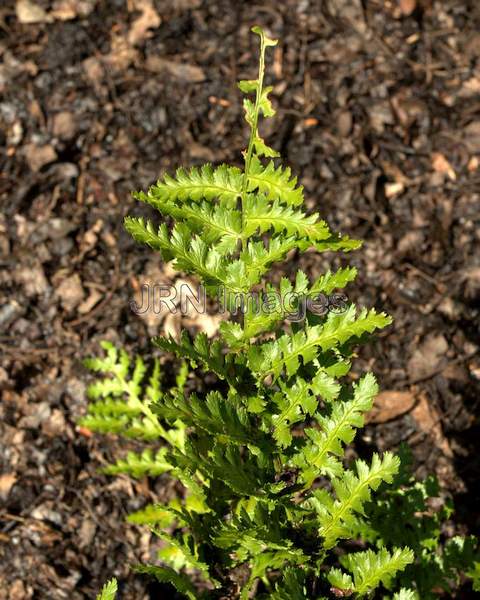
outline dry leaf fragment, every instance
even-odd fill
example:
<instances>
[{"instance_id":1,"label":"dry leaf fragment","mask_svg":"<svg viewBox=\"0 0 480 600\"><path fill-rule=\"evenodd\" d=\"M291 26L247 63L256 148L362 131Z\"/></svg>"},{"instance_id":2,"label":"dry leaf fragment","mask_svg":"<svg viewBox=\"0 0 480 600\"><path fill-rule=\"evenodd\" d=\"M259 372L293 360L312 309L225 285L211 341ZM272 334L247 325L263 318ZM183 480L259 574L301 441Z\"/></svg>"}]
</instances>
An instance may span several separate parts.
<instances>
[{"instance_id":1,"label":"dry leaf fragment","mask_svg":"<svg viewBox=\"0 0 480 600\"><path fill-rule=\"evenodd\" d=\"M440 153L436 152L432 154L432 167L435 172L447 175L452 181L456 181L456 174L453 168L444 155Z\"/></svg>"},{"instance_id":2,"label":"dry leaf fragment","mask_svg":"<svg viewBox=\"0 0 480 600\"><path fill-rule=\"evenodd\" d=\"M415 397L410 391L403 391L387 390L379 394L375 399L373 407L366 415L365 423L384 423L394 419L408 412L413 406L415 402Z\"/></svg>"},{"instance_id":3,"label":"dry leaf fragment","mask_svg":"<svg viewBox=\"0 0 480 600\"><path fill-rule=\"evenodd\" d=\"M196 314L192 316L184 318L184 323L187 325L195 326L202 332L206 333L207 337L211 338L218 332L220 324L223 319L222 315Z\"/></svg>"},{"instance_id":4,"label":"dry leaf fragment","mask_svg":"<svg viewBox=\"0 0 480 600\"><path fill-rule=\"evenodd\" d=\"M85 72L87 78L94 86L98 94L101 90L101 85L105 77L105 71L103 66L100 60L95 57L89 57L83 61L82 65Z\"/></svg>"},{"instance_id":5,"label":"dry leaf fragment","mask_svg":"<svg viewBox=\"0 0 480 600\"><path fill-rule=\"evenodd\" d=\"M448 349L448 344L444 336L432 334L426 338L424 342L416 349L407 364L407 369L410 379L414 381L428 377L434 374L437 370Z\"/></svg>"},{"instance_id":6,"label":"dry leaf fragment","mask_svg":"<svg viewBox=\"0 0 480 600\"><path fill-rule=\"evenodd\" d=\"M409 231L399 239L397 246L397 253L401 255L409 252L413 250L414 251L418 252L421 248L424 241L424 234L420 229L415 229Z\"/></svg>"},{"instance_id":7,"label":"dry leaf fragment","mask_svg":"<svg viewBox=\"0 0 480 600\"><path fill-rule=\"evenodd\" d=\"M163 324L163 335L166 337L172 337L176 340L180 340L181 322L181 315L178 311L176 314L170 313L166 314Z\"/></svg>"}]
</instances>

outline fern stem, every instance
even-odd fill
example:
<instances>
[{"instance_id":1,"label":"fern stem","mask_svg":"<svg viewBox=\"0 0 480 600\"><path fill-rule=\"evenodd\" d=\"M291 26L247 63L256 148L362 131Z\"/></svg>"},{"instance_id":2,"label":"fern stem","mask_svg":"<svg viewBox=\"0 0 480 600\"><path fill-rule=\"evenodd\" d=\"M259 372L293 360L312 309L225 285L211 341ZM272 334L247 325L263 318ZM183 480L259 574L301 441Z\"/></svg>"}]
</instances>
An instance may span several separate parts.
<instances>
[{"instance_id":1,"label":"fern stem","mask_svg":"<svg viewBox=\"0 0 480 600\"><path fill-rule=\"evenodd\" d=\"M263 32L260 38L260 51L258 75L255 102L253 121L251 127L248 146L245 158L245 166L241 192L241 236L242 252L245 252L247 247L247 239L245 235L245 212L246 196L248 185L248 181L251 164L255 141L257 137L258 123L265 67L265 54L266 46ZM243 316L243 327L246 328L247 324L247 315L244 311Z\"/></svg>"},{"instance_id":2,"label":"fern stem","mask_svg":"<svg viewBox=\"0 0 480 600\"><path fill-rule=\"evenodd\" d=\"M260 104L263 84L265 65L265 51L266 47L264 37L261 35L260 55L254 113L253 121L251 128L247 152L245 158L245 168L241 192L242 235L242 251L246 251L246 239L243 233L245 222L245 210L244 212L249 175L255 140L257 136L258 120L260 109Z\"/></svg>"}]
</instances>

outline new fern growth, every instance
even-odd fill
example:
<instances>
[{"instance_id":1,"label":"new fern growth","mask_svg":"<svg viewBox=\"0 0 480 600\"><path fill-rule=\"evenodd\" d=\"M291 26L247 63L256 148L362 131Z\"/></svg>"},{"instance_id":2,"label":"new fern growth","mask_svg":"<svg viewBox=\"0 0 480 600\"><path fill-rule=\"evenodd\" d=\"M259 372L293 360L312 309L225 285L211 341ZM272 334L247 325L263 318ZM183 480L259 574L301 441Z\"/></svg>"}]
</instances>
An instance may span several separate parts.
<instances>
[{"instance_id":1,"label":"new fern growth","mask_svg":"<svg viewBox=\"0 0 480 600\"><path fill-rule=\"evenodd\" d=\"M175 387L164 389L158 361L148 371L143 362L105 343L106 358L89 360L86 365L105 376L89 388L93 401L83 425L100 432L111 432L147 441L155 446L139 454L131 453L106 470L109 474L126 473L134 477L166 475L182 483L185 495L165 505L151 505L129 517L130 522L149 525L164 543L157 563L136 568L174 586L180 594L189 598L250 598L295 599L343 597L366 598L379 588L389 597L404 600L422 597L413 578L400 590L397 576L415 561L413 546L375 531L367 515L376 491L397 479L401 460L389 452L346 466L344 449L353 439L379 388L371 372L351 384L346 381L355 344L392 321L386 314L349 305L321 316L310 311L302 323L284 324L288 311L275 301L272 310L260 310L247 301L241 318L222 322L217 340L211 341L202 333L193 339L184 331L179 339L158 337L153 344L182 360ZM195 275L210 294L216 297L220 288L226 292L227 308L234 309L239 295L247 296L261 285L269 298L294 298L293 305L303 297L313 297L341 289L355 278L355 268L341 268L311 281L300 270L292 282L283 277L277 288L266 280L273 265L285 259L291 251L352 251L361 243L332 232L319 215L304 212L303 191L289 170L273 162L279 154L267 145L259 134L259 117L269 118L276 114L268 96L272 88L263 85L265 50L276 43L257 27L252 29L260 37L260 64L257 79L240 82L250 137L242 169L225 165L178 170L174 177L168 176L135 198L156 208L164 218L159 227L141 218L126 217L125 227L135 239L157 251L178 270ZM217 375L217 385L205 395L184 391L190 367ZM101 597L111 598L112 583Z\"/></svg>"}]
</instances>

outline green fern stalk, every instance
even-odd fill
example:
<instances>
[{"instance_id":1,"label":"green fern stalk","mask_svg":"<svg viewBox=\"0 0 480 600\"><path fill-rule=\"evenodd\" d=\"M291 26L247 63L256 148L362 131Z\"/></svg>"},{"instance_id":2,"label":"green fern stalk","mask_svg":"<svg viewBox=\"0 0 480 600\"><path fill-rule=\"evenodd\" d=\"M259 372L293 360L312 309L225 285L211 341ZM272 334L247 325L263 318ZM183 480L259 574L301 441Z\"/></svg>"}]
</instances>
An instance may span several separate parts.
<instances>
[{"instance_id":1,"label":"green fern stalk","mask_svg":"<svg viewBox=\"0 0 480 600\"><path fill-rule=\"evenodd\" d=\"M241 319L222 322L217 340L210 341L204 333L192 338L184 331L179 339L156 337L155 346L182 359L175 386L164 387L158 362L148 369L139 357L133 361L124 351L104 342L105 358L89 359L87 366L102 376L88 389L92 402L82 425L96 431L113 433L147 441L151 444L139 454L132 452L105 470L110 474L174 478L183 485L184 495L165 505L148 506L129 517L131 523L147 524L163 542L156 564L136 567L189 598L246 598L299 599L338 597L368 598L377 590L396 600L430 598L436 585L446 589L466 564L478 587L479 564L471 543L464 541L440 553L430 527L428 545L414 535L393 537L381 526L417 485L401 480L399 457L387 452L348 466L344 456L379 389L371 372L350 385L346 379L355 345L391 323L389 315L347 304L344 311L307 312L303 323L286 323L288 312L278 298L293 297L289 311L298 308L303 299L338 291L355 278L355 268L342 268L311 281L299 270L293 282L282 277L278 288L266 280L273 265L284 260L290 251L345 251L359 248L360 242L332 232L320 216L303 211L303 190L289 170L273 162L278 155L258 134L259 117L271 118L275 113L268 96L272 88L263 86L266 49L277 44L256 26L253 31L260 37L260 62L257 80L239 82L250 136L243 170L226 165L177 170L176 177L167 176L136 197L173 221L171 229L164 220L159 227L141 218L126 217L125 227L137 241L149 245L176 269L195 275L213 298L221 286L230 295L226 306L233 311L237 294L249 294L261 284L273 310L257 311L248 303ZM206 394L188 393L184 386L190 370L215 373L217 381ZM437 565L437 582L426 581L417 568ZM110 581L99 598L112 598L117 585ZM405 513L412 524L419 516Z\"/></svg>"}]
</instances>

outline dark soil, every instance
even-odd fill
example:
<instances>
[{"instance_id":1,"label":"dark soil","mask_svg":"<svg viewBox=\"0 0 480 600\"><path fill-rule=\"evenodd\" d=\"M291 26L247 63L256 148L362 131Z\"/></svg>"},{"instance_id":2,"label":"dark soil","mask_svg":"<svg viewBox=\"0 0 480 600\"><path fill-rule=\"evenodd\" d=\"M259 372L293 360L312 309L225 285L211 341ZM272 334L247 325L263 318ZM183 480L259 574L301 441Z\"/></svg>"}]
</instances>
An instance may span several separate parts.
<instances>
[{"instance_id":1,"label":"dark soil","mask_svg":"<svg viewBox=\"0 0 480 600\"><path fill-rule=\"evenodd\" d=\"M246 135L236 80L255 75L257 46L249 27L261 23L281 43L270 55L268 78L279 113L262 130L304 184L309 208L317 209L332 227L366 241L361 250L340 260L358 267L359 277L347 292L359 305L380 307L394 316L394 325L361 353L355 364L358 373L369 367L377 374L384 392L357 448L395 448L404 440L414 451L416 474L437 473L445 495L453 496L457 511L448 531L479 533L480 465L478 457L480 378L480 10L479 1L311 0L258 3L191 0L69 0L18 2L7 0L0 5L0 253L1 440L0 445L0 600L93 598L108 576L119 576L123 599L172 597L131 573L130 564L153 556L156 542L148 531L124 524L126 514L171 492L162 479L136 482L100 475L100 466L120 453L120 441L92 435L75 424L86 407L85 386L89 379L80 362L84 356L99 352L99 341L106 338L149 356L151 334L179 330L180 320L135 316L128 304L143 282L177 278L150 251L135 244L122 229L123 215L147 213L131 199L129 191L147 187L164 171L208 161L240 164ZM338 263L339 257L309 255L290 261L286 273L301 266L312 275ZM181 325L215 331L215 319ZM392 406L392 392L402 392Z\"/></svg>"}]
</instances>

